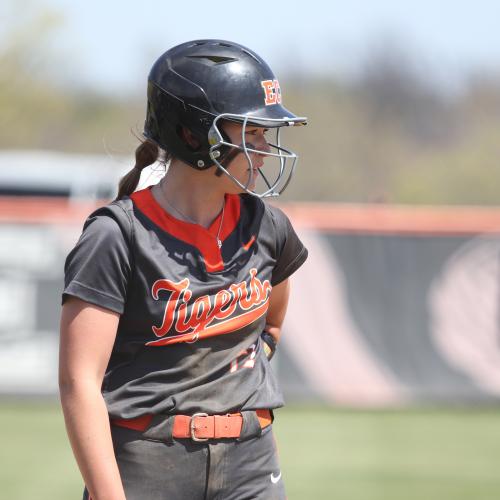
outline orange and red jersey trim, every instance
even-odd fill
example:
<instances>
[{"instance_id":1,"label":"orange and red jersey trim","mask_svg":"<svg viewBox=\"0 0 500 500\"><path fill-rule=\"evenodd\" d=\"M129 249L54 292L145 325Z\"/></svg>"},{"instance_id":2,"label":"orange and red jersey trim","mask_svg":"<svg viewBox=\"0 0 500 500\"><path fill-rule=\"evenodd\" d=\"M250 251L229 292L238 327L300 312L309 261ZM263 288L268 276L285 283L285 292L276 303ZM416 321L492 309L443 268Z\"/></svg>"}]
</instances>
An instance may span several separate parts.
<instances>
[{"instance_id":1,"label":"orange and red jersey trim","mask_svg":"<svg viewBox=\"0 0 500 500\"><path fill-rule=\"evenodd\" d=\"M155 199L150 187L134 193L130 196L136 207L159 227L174 237L198 249L204 260L207 272L223 271L224 267L221 251L217 243L217 235L220 227L220 238L222 242L235 230L240 218L240 199L238 195L225 195L224 217L221 224L222 211L207 229L199 225L177 219L164 210Z\"/></svg>"}]
</instances>

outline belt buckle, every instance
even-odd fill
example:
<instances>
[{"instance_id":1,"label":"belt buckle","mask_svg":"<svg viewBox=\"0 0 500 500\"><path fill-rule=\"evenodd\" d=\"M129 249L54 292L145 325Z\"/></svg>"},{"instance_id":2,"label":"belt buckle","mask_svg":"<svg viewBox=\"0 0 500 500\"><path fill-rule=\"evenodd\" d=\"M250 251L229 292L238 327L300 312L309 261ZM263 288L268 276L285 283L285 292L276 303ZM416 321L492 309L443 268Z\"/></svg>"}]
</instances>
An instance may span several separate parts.
<instances>
[{"instance_id":1,"label":"belt buckle","mask_svg":"<svg viewBox=\"0 0 500 500\"><path fill-rule=\"evenodd\" d=\"M200 412L192 415L191 418L189 427L190 431L190 435L192 440L198 442L203 442L208 441L209 438L200 438L196 437L195 432L195 417L206 417L210 416L206 413Z\"/></svg>"}]
</instances>

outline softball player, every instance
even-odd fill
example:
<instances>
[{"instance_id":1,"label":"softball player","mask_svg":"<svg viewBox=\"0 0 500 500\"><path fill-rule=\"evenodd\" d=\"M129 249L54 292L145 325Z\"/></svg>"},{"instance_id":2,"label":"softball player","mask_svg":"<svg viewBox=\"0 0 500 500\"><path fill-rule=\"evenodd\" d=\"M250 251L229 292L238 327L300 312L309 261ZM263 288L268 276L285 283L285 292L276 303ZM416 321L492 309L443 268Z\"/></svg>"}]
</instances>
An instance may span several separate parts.
<instances>
[{"instance_id":1,"label":"softball player","mask_svg":"<svg viewBox=\"0 0 500 500\"><path fill-rule=\"evenodd\" d=\"M290 276L308 256L285 214L262 201L262 197L278 195L291 179L297 156L280 145L280 128L307 122L283 107L279 82L262 58L239 44L217 40L199 40L176 46L158 58L149 75L145 139L136 152L136 165L121 181L117 200L89 215L79 240L66 259L62 304L60 362L60 393L69 438L86 486L83 499L101 500L232 499L283 499L285 494L272 431L273 409L283 406L283 399L269 361L278 340L288 301ZM158 184L135 192L143 168L158 161L166 162L166 174ZM272 159L279 161L276 176L271 179L262 166ZM270 132L277 136L274 144L266 137Z\"/></svg>"}]
</instances>

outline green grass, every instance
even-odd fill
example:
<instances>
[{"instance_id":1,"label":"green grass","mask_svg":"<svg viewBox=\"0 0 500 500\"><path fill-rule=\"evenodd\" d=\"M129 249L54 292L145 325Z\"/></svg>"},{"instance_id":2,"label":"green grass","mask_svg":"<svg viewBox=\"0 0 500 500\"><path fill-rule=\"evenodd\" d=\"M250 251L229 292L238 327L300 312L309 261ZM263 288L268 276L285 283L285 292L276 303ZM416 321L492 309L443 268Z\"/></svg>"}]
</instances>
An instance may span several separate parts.
<instances>
[{"instance_id":1,"label":"green grass","mask_svg":"<svg viewBox=\"0 0 500 500\"><path fill-rule=\"evenodd\" d=\"M286 408L278 411L275 426L283 473L289 499L375 500L498 500L500 496L500 410L410 410L370 412L304 408ZM52 404L4 403L0 404L0 498L12 500L68 500L81 498L81 480L65 435L62 416L57 406Z\"/></svg>"},{"instance_id":2,"label":"green grass","mask_svg":"<svg viewBox=\"0 0 500 500\"><path fill-rule=\"evenodd\" d=\"M429 410L370 412L297 409L279 412L276 427L281 459L290 499L383 500L491 500L500 498L500 411Z\"/></svg>"}]
</instances>

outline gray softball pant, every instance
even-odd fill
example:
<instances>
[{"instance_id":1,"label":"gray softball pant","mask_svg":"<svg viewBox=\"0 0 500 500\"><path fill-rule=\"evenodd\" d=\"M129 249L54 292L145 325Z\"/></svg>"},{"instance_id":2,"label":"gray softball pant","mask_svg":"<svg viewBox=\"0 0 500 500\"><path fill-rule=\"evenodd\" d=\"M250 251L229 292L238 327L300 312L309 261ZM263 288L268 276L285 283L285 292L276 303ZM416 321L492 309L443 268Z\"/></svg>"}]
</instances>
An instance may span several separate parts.
<instances>
[{"instance_id":1,"label":"gray softball pant","mask_svg":"<svg viewBox=\"0 0 500 500\"><path fill-rule=\"evenodd\" d=\"M236 439L225 439L196 442L189 439L176 439L171 436L171 419L155 418L149 428L143 432L112 425L112 435L115 453L127 500L286 500L272 424L261 430L254 412L245 412L242 436ZM83 500L91 500L85 488Z\"/></svg>"}]
</instances>

